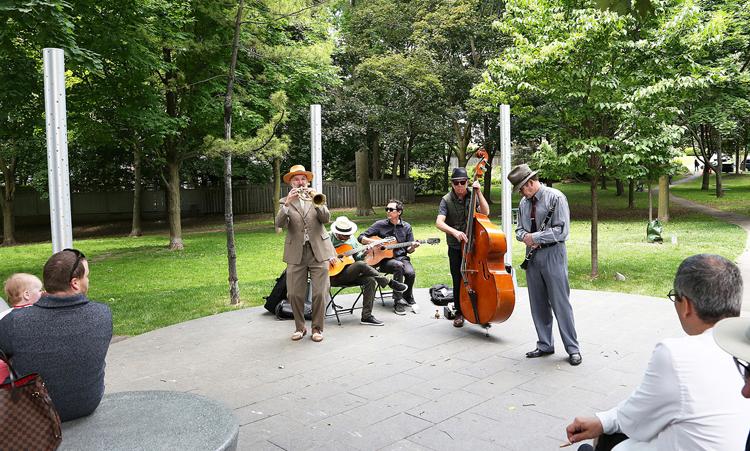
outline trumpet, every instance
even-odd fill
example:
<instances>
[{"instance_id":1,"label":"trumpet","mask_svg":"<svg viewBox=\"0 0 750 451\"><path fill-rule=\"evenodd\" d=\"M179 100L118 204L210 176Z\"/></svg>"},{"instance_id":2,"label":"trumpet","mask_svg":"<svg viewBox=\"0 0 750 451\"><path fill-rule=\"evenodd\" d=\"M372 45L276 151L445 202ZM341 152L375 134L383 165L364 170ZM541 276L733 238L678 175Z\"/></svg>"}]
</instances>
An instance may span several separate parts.
<instances>
[{"instance_id":1,"label":"trumpet","mask_svg":"<svg viewBox=\"0 0 750 451\"><path fill-rule=\"evenodd\" d=\"M307 202L312 202L316 206L320 206L325 205L327 200L325 194L317 192L313 188L307 187L295 188L300 200Z\"/></svg>"}]
</instances>

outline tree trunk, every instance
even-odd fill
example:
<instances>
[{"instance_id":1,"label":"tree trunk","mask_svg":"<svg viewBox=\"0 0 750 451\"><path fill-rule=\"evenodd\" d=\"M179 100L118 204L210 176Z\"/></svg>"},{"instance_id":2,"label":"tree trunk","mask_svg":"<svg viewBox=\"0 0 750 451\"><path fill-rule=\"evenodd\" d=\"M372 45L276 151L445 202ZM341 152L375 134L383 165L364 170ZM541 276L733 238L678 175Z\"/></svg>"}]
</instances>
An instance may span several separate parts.
<instances>
[{"instance_id":1,"label":"tree trunk","mask_svg":"<svg viewBox=\"0 0 750 451\"><path fill-rule=\"evenodd\" d=\"M601 190L607 190L607 180L606 176L601 175Z\"/></svg>"},{"instance_id":2,"label":"tree trunk","mask_svg":"<svg viewBox=\"0 0 750 451\"><path fill-rule=\"evenodd\" d=\"M399 163L401 159L401 153L402 155L401 149L398 149L395 154L392 163L392 168L391 179L394 180L398 177L398 171Z\"/></svg>"},{"instance_id":3,"label":"tree trunk","mask_svg":"<svg viewBox=\"0 0 750 451\"><path fill-rule=\"evenodd\" d=\"M713 127L710 128L711 143L714 147L717 158L716 180L715 193L717 198L723 197L722 176L723 163L722 146L722 141L721 137L720 132Z\"/></svg>"},{"instance_id":4,"label":"tree trunk","mask_svg":"<svg viewBox=\"0 0 750 451\"><path fill-rule=\"evenodd\" d=\"M617 179L615 180L616 184L616 196L618 197L623 196L624 192L624 184L622 180L623 179Z\"/></svg>"},{"instance_id":5,"label":"tree trunk","mask_svg":"<svg viewBox=\"0 0 750 451\"><path fill-rule=\"evenodd\" d=\"M372 160L372 180L380 180L382 177L382 171L380 161L379 132L372 130L368 130L366 136L367 141L370 151L370 157Z\"/></svg>"},{"instance_id":6,"label":"tree trunk","mask_svg":"<svg viewBox=\"0 0 750 451\"><path fill-rule=\"evenodd\" d=\"M142 155L137 143L133 147L134 167L134 179L132 220L131 231L129 236L134 237L138 237L142 235L142 219L141 215L142 191Z\"/></svg>"},{"instance_id":7,"label":"tree trunk","mask_svg":"<svg viewBox=\"0 0 750 451\"><path fill-rule=\"evenodd\" d=\"M14 234L15 227L14 214L13 210L14 206L14 201L5 199L3 195L2 207L3 221L3 239L2 246L9 246L17 244Z\"/></svg>"},{"instance_id":8,"label":"tree trunk","mask_svg":"<svg viewBox=\"0 0 750 451\"><path fill-rule=\"evenodd\" d=\"M281 158L276 156L273 160L273 188L274 192L273 196L273 210L274 218L278 213L280 206L278 201L281 199ZM283 229L276 227L275 229L276 233L280 233Z\"/></svg>"},{"instance_id":9,"label":"tree trunk","mask_svg":"<svg viewBox=\"0 0 750 451\"><path fill-rule=\"evenodd\" d=\"M356 179L357 187L357 216L368 216L375 213L372 207L369 182L368 166L368 154L366 149L359 149L355 154Z\"/></svg>"},{"instance_id":10,"label":"tree trunk","mask_svg":"<svg viewBox=\"0 0 750 451\"><path fill-rule=\"evenodd\" d=\"M169 250L182 250L184 247L181 234L180 178L179 173L181 160L175 136L168 136L164 144L165 148L167 176L165 182L167 194L167 201L168 213L167 217L170 230L170 237ZM174 68L169 68L164 77L166 108L169 117L176 119L179 115L177 94L176 90L177 74ZM163 59L169 66L172 62L172 49L163 47Z\"/></svg>"},{"instance_id":11,"label":"tree trunk","mask_svg":"<svg viewBox=\"0 0 750 451\"><path fill-rule=\"evenodd\" d=\"M15 232L14 200L16 191L15 178L15 172L17 159L14 155L8 163L4 159L0 159L0 165L2 169L4 180L4 188L2 198L0 198L2 206L3 222L3 246L16 245Z\"/></svg>"},{"instance_id":12,"label":"tree trunk","mask_svg":"<svg viewBox=\"0 0 750 451\"><path fill-rule=\"evenodd\" d=\"M458 161L458 167L465 167L469 158L467 151L468 145L470 144L472 123L468 122L462 124L454 120L453 123L454 133L456 141L456 146L455 151Z\"/></svg>"},{"instance_id":13,"label":"tree trunk","mask_svg":"<svg viewBox=\"0 0 750 451\"><path fill-rule=\"evenodd\" d=\"M169 250L181 250L185 247L182 240L181 231L180 179L179 175L180 165L179 161L172 161L168 160L167 163L168 176L166 185L167 197L168 220L170 232L170 237Z\"/></svg>"},{"instance_id":14,"label":"tree trunk","mask_svg":"<svg viewBox=\"0 0 750 451\"><path fill-rule=\"evenodd\" d=\"M665 223L669 221L669 190L668 177L663 175L659 177L659 183L658 206L658 219Z\"/></svg>"},{"instance_id":15,"label":"tree trunk","mask_svg":"<svg viewBox=\"0 0 750 451\"><path fill-rule=\"evenodd\" d=\"M703 170L702 179L701 191L708 191L710 186L710 164L706 163L704 166Z\"/></svg>"},{"instance_id":16,"label":"tree trunk","mask_svg":"<svg viewBox=\"0 0 750 451\"><path fill-rule=\"evenodd\" d=\"M228 276L230 299L230 305L236 305L240 303L240 293L238 281L236 249L233 219L233 204L232 181L232 157L231 152L225 152L224 159L224 210L227 246L228 272ZM238 9L238 18L240 13L243 0L240 0L240 6Z\"/></svg>"},{"instance_id":17,"label":"tree trunk","mask_svg":"<svg viewBox=\"0 0 750 451\"><path fill-rule=\"evenodd\" d=\"M648 182L648 205L649 217L649 221L650 223L653 219L653 207L652 186L651 179L649 179Z\"/></svg>"},{"instance_id":18,"label":"tree trunk","mask_svg":"<svg viewBox=\"0 0 750 451\"><path fill-rule=\"evenodd\" d=\"M231 305L237 305L240 301L240 296L236 260L236 251L233 215L232 170L232 155L230 151L226 151L224 157L224 188L225 200L224 205L228 266L228 277ZM227 143L232 140L233 87L235 80L235 74L241 29L244 0L239 0L236 15L226 93L224 103L224 139Z\"/></svg>"},{"instance_id":19,"label":"tree trunk","mask_svg":"<svg viewBox=\"0 0 750 451\"><path fill-rule=\"evenodd\" d=\"M450 143L445 143L445 151L443 155L443 187L444 192L451 189L449 179L450 175L449 173L450 169L451 147Z\"/></svg>"},{"instance_id":20,"label":"tree trunk","mask_svg":"<svg viewBox=\"0 0 750 451\"><path fill-rule=\"evenodd\" d=\"M630 179L629 181L628 194L628 208L630 209L634 209L635 207L634 201L635 195L635 179Z\"/></svg>"},{"instance_id":21,"label":"tree trunk","mask_svg":"<svg viewBox=\"0 0 750 451\"><path fill-rule=\"evenodd\" d=\"M594 173L592 177L590 185L591 197L591 278L598 278L598 202L597 183L598 174Z\"/></svg>"}]
</instances>

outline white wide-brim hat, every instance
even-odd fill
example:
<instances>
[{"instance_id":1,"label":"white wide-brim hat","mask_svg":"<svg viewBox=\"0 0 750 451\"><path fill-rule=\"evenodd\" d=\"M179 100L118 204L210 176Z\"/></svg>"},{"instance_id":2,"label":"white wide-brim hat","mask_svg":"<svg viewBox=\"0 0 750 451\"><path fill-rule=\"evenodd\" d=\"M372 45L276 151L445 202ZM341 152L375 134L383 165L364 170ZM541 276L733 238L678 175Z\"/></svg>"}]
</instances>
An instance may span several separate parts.
<instances>
[{"instance_id":1,"label":"white wide-brim hat","mask_svg":"<svg viewBox=\"0 0 750 451\"><path fill-rule=\"evenodd\" d=\"M718 345L725 351L735 357L746 362L750 362L750 318L733 317L720 320L714 327L714 338Z\"/></svg>"},{"instance_id":2,"label":"white wide-brim hat","mask_svg":"<svg viewBox=\"0 0 750 451\"><path fill-rule=\"evenodd\" d=\"M357 230L357 224L351 221L345 216L339 216L334 222L331 226L331 232L335 234L348 235L353 235Z\"/></svg>"}]
</instances>

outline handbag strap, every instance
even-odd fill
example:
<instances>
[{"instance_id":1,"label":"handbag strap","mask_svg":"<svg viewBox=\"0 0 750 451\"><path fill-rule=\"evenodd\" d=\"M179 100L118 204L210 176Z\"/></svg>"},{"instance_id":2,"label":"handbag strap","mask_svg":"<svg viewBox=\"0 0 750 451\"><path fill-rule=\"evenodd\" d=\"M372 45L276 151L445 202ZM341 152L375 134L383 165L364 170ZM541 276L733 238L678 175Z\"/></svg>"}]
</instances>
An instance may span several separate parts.
<instances>
[{"instance_id":1,"label":"handbag strap","mask_svg":"<svg viewBox=\"0 0 750 451\"><path fill-rule=\"evenodd\" d=\"M13 367L9 359L6 355L2 349L0 349L0 360L4 361L8 367L10 382L11 380L11 389L15 388L15 384L18 379L18 376Z\"/></svg>"}]
</instances>

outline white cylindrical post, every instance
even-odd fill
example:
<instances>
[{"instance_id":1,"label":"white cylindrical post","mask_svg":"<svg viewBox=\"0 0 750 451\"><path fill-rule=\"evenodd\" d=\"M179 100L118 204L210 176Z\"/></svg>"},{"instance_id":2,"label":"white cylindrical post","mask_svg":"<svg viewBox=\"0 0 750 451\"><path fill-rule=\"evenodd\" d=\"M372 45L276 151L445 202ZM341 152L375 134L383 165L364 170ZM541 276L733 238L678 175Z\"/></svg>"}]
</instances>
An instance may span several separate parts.
<instances>
[{"instance_id":1,"label":"white cylindrical post","mask_svg":"<svg viewBox=\"0 0 750 451\"><path fill-rule=\"evenodd\" d=\"M51 232L53 252L58 252L63 249L72 247L72 224L70 199L66 114L65 83L64 54L63 49L51 48L44 48L43 53L44 87L48 167L48 176L50 211Z\"/></svg>"},{"instance_id":2,"label":"white cylindrical post","mask_svg":"<svg viewBox=\"0 0 750 451\"><path fill-rule=\"evenodd\" d=\"M507 250L505 256L505 263L512 266L512 244L515 237L511 211L512 211L511 199L513 187L508 180L507 177L511 169L511 146L510 123L510 109L509 105L500 105L500 115L499 119L500 131L500 146L502 166L502 190L501 205L502 229L506 236Z\"/></svg>"},{"instance_id":3,"label":"white cylindrical post","mask_svg":"<svg viewBox=\"0 0 750 451\"><path fill-rule=\"evenodd\" d=\"M322 192L323 188L322 159L321 117L321 105L317 104L310 105L311 131L311 162L312 166L311 170L314 176L312 186L317 192Z\"/></svg>"}]
</instances>

